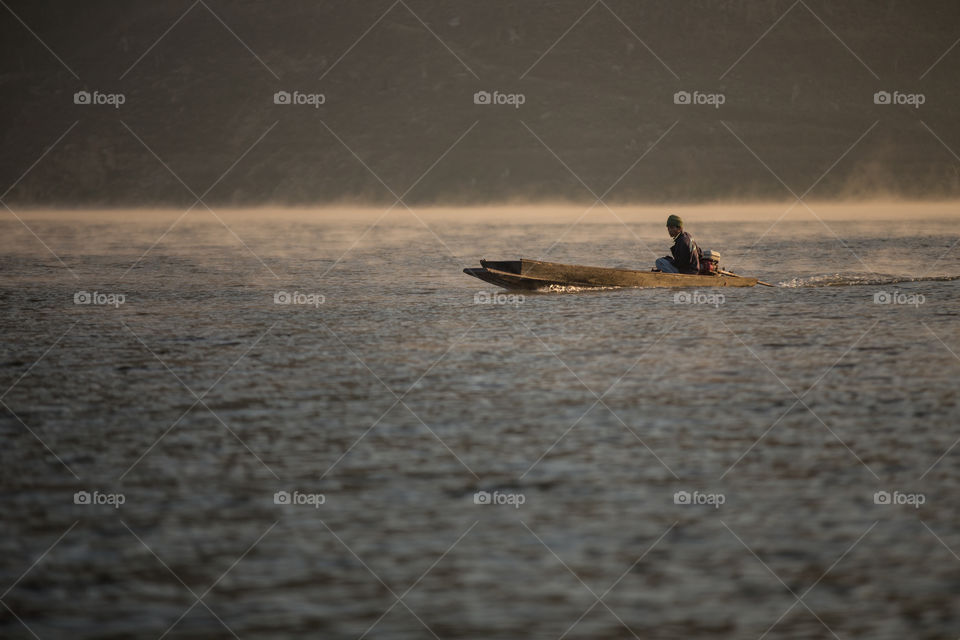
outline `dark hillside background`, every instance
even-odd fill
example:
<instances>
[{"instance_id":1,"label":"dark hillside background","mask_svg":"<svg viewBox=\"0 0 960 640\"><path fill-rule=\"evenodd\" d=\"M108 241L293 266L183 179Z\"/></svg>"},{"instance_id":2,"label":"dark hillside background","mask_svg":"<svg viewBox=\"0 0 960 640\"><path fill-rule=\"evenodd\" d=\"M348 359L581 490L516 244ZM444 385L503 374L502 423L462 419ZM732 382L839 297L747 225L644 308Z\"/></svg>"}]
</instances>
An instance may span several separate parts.
<instances>
[{"instance_id":1,"label":"dark hillside background","mask_svg":"<svg viewBox=\"0 0 960 640\"><path fill-rule=\"evenodd\" d=\"M10 206L188 206L207 190L206 203L237 205L394 201L385 184L411 204L460 204L528 200L594 200L627 172L605 198L612 202L680 202L722 199L778 199L802 194L822 176L809 198L907 197L942 198L960 196L960 125L960 45L960 3L899 0L654 2L614 0L444 2L375 0L360 2L144 1L47 2L10 0L1 11L0 189ZM277 90L324 94L324 105L275 105L272 97ZM72 96L82 90L124 94L124 105L75 105ZM921 107L874 104L875 91L924 94ZM478 91L524 94L523 105L475 105L473 95ZM675 91L724 94L722 106L674 104Z\"/></svg>"}]
</instances>

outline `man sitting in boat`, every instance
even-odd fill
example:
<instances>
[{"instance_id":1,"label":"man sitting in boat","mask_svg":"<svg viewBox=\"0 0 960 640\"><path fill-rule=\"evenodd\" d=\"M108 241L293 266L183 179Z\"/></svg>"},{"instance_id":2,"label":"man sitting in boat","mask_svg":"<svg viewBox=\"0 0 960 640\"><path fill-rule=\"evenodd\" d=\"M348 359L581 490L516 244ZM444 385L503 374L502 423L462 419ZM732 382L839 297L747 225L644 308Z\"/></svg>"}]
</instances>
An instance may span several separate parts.
<instances>
[{"instance_id":1,"label":"man sitting in boat","mask_svg":"<svg viewBox=\"0 0 960 640\"><path fill-rule=\"evenodd\" d=\"M678 216L672 213L667 220L667 230L674 242L671 248L672 256L661 257L656 260L656 266L654 270L669 273L697 274L700 270L700 250L689 233L683 230L683 220Z\"/></svg>"}]
</instances>

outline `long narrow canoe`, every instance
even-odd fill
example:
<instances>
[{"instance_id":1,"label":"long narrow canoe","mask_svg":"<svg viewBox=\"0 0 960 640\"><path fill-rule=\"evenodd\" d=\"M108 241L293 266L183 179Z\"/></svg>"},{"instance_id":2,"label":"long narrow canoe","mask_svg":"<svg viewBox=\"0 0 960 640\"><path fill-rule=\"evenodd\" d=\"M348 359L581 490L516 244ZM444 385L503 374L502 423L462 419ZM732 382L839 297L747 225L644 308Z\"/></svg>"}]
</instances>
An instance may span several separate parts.
<instances>
[{"instance_id":1,"label":"long narrow canoe","mask_svg":"<svg viewBox=\"0 0 960 640\"><path fill-rule=\"evenodd\" d=\"M501 287L508 289L534 290L555 287L603 288L608 287L654 287L663 288L686 287L752 287L758 283L758 279L733 275L690 275L626 269L572 265L524 259L511 261L494 261L480 260L481 268L464 268L464 273Z\"/></svg>"}]
</instances>

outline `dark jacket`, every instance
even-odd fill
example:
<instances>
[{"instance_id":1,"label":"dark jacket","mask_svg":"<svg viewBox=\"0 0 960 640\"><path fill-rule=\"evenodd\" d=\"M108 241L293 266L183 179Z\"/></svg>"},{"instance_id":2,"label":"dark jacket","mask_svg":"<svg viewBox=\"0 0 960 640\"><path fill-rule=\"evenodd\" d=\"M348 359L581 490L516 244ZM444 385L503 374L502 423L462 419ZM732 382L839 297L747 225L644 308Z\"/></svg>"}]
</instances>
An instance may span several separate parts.
<instances>
[{"instance_id":1,"label":"dark jacket","mask_svg":"<svg viewBox=\"0 0 960 640\"><path fill-rule=\"evenodd\" d=\"M674 264L681 273L694 274L699 273L700 267L700 250L688 232L682 231L676 238L671 250Z\"/></svg>"}]
</instances>

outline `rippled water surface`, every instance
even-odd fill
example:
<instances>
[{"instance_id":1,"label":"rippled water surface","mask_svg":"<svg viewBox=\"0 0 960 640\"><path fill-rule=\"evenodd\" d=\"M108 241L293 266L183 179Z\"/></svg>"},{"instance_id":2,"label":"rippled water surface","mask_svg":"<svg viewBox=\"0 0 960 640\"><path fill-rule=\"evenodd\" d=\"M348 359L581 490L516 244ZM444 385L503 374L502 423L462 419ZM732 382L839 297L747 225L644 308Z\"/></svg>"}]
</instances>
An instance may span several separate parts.
<instances>
[{"instance_id":1,"label":"rippled water surface","mask_svg":"<svg viewBox=\"0 0 960 640\"><path fill-rule=\"evenodd\" d=\"M950 217L844 221L791 215L779 222L711 221L706 210L690 228L702 246L721 250L727 267L782 286L688 292L650 289L476 297L491 287L460 272L480 259L528 257L607 266L648 267L670 242L659 221L576 220L390 213L387 217L300 213L213 216L195 210L171 227L181 212L26 215L0 223L0 374L3 489L0 632L3 637L478 638L827 638L956 638L960 633L960 425L960 267L960 225Z\"/></svg>"}]
</instances>

